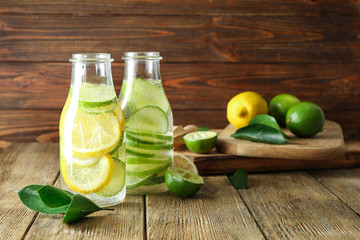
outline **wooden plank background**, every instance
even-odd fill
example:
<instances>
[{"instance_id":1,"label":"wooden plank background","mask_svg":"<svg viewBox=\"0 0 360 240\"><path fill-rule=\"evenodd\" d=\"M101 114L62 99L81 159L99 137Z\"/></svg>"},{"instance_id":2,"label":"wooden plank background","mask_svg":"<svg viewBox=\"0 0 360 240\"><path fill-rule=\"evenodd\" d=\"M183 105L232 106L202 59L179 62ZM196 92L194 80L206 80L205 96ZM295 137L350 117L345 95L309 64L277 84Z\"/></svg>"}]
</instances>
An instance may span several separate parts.
<instances>
[{"instance_id":1,"label":"wooden plank background","mask_svg":"<svg viewBox=\"0 0 360 240\"><path fill-rule=\"evenodd\" d=\"M360 27L360 2L355 0L291 0L287 1L273 0L232 0L195 1L145 0L132 1L108 0L78 1L12 0L0 2L0 141L29 141L58 142L58 121L70 84L71 65L68 60L74 52L109 52L116 59L112 66L114 83L119 94L124 69L121 57L125 51L159 51L164 58L160 65L164 87L173 110L175 124L194 124L219 128L227 126L226 105L230 98L240 92L250 90L258 92L269 100L277 94L285 92L296 95L302 100L315 102L323 108L327 119L338 122L342 126L345 138L358 138L360 131Z\"/></svg>"}]
</instances>

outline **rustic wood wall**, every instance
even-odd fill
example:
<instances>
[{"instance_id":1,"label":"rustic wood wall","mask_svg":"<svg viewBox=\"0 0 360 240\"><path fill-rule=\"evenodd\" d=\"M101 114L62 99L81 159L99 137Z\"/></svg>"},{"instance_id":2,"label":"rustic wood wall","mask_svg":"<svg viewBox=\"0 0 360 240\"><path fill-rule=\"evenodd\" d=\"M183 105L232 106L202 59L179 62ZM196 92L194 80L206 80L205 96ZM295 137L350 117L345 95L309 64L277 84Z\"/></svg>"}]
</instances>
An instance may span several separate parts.
<instances>
[{"instance_id":1,"label":"rustic wood wall","mask_svg":"<svg viewBox=\"0 0 360 240\"><path fill-rule=\"evenodd\" d=\"M256 91L268 99L279 93L287 92L296 95L301 99L316 102L324 109L327 118L340 123L346 137L360 137L360 2L356 0L186 0L179 1L163 0L139 0L135 1L117 0L64 0L60 1L42 0L0 0L0 141L58 141L58 121L70 83L71 65L68 60L74 52L109 52L116 59L112 66L117 93L120 89L123 70L121 57L125 51L159 51L164 58L161 64L163 83L174 113L174 124L195 124L221 128L226 126L226 104L230 98L240 92L248 90Z\"/></svg>"}]
</instances>

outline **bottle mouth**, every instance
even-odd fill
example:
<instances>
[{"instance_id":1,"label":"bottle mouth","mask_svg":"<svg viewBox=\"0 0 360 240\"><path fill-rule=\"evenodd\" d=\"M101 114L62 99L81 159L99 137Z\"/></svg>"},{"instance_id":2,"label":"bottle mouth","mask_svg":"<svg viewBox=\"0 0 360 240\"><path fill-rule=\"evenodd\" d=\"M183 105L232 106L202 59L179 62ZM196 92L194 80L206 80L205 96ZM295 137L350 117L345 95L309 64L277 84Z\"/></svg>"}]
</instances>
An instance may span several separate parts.
<instances>
[{"instance_id":1,"label":"bottle mouth","mask_svg":"<svg viewBox=\"0 0 360 240\"><path fill-rule=\"evenodd\" d=\"M159 53L160 52L125 52L123 57L121 58L124 60L161 60L162 58Z\"/></svg>"},{"instance_id":2,"label":"bottle mouth","mask_svg":"<svg viewBox=\"0 0 360 240\"><path fill-rule=\"evenodd\" d=\"M110 62L114 61L114 60L109 53L75 53L77 54L72 54L72 58L68 60L71 62L91 61L110 61Z\"/></svg>"}]
</instances>

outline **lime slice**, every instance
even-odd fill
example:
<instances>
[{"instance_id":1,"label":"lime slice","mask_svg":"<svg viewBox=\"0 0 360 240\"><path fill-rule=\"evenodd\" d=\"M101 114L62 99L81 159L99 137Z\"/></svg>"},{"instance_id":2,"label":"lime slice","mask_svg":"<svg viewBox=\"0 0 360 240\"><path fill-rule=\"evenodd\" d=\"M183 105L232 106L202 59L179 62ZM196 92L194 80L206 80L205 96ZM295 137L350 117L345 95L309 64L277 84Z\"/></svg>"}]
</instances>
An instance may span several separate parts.
<instances>
[{"instance_id":1,"label":"lime slice","mask_svg":"<svg viewBox=\"0 0 360 240\"><path fill-rule=\"evenodd\" d=\"M169 125L167 117L164 111L160 108L156 106L147 106L140 109L133 114L126 122L126 127L130 129L130 131L135 131L155 133L166 133L168 130Z\"/></svg>"},{"instance_id":2,"label":"lime slice","mask_svg":"<svg viewBox=\"0 0 360 240\"><path fill-rule=\"evenodd\" d=\"M138 143L147 144L159 145L163 145L167 143L167 141L164 141L156 138L143 136L137 136L127 133L126 136L127 139Z\"/></svg>"},{"instance_id":3,"label":"lime slice","mask_svg":"<svg viewBox=\"0 0 360 240\"><path fill-rule=\"evenodd\" d=\"M187 157L183 155L178 153L174 153L173 158L173 166L176 167L181 168L187 170L188 170L197 174L198 174L198 170L196 166L192 160Z\"/></svg>"},{"instance_id":4,"label":"lime slice","mask_svg":"<svg viewBox=\"0 0 360 240\"><path fill-rule=\"evenodd\" d=\"M110 183L103 188L103 189L96 193L97 194L104 197L109 197L117 195L124 187L125 185L125 165L121 160L113 158L114 165L113 168L112 177Z\"/></svg>"},{"instance_id":5,"label":"lime slice","mask_svg":"<svg viewBox=\"0 0 360 240\"><path fill-rule=\"evenodd\" d=\"M97 163L101 158L102 157L96 157L92 158L84 159L73 157L71 160L70 164L74 164L75 166L84 167L88 167Z\"/></svg>"},{"instance_id":6,"label":"lime slice","mask_svg":"<svg viewBox=\"0 0 360 240\"><path fill-rule=\"evenodd\" d=\"M154 157L157 155L152 151L145 150L134 148L130 148L132 147L128 146L127 145L126 150L127 155L129 155L141 157L147 157L149 158Z\"/></svg>"},{"instance_id":7,"label":"lime slice","mask_svg":"<svg viewBox=\"0 0 360 240\"><path fill-rule=\"evenodd\" d=\"M166 170L163 171L157 174L152 175L151 177L147 179L143 182L142 183L141 185L143 186L147 186L160 184L165 182L165 176Z\"/></svg>"},{"instance_id":8,"label":"lime slice","mask_svg":"<svg viewBox=\"0 0 360 240\"><path fill-rule=\"evenodd\" d=\"M112 112L115 108L117 104L116 102L105 106L97 107L86 107L79 105L79 108L85 112L89 114L94 114L107 113Z\"/></svg>"},{"instance_id":9,"label":"lime slice","mask_svg":"<svg viewBox=\"0 0 360 240\"><path fill-rule=\"evenodd\" d=\"M150 174L154 174L160 172L164 170L171 165L171 161L170 163L160 164L126 164L126 171L127 175L141 176L145 176Z\"/></svg>"},{"instance_id":10,"label":"lime slice","mask_svg":"<svg viewBox=\"0 0 360 240\"><path fill-rule=\"evenodd\" d=\"M173 145L171 142L170 144L156 143L148 144L140 143L136 141L131 141L128 137L126 143L126 145L131 147L143 149L154 150L169 150L173 149Z\"/></svg>"},{"instance_id":11,"label":"lime slice","mask_svg":"<svg viewBox=\"0 0 360 240\"><path fill-rule=\"evenodd\" d=\"M83 83L80 87L79 96L79 104L81 107L88 108L95 108L107 106L117 102L116 94L113 86L111 85L105 85L89 83Z\"/></svg>"},{"instance_id":12,"label":"lime slice","mask_svg":"<svg viewBox=\"0 0 360 240\"><path fill-rule=\"evenodd\" d=\"M217 139L217 134L216 132L208 131L195 131L197 132L193 132L186 134L183 138L185 143L189 150L196 153L204 154L208 153L215 147Z\"/></svg>"},{"instance_id":13,"label":"lime slice","mask_svg":"<svg viewBox=\"0 0 360 240\"><path fill-rule=\"evenodd\" d=\"M167 99L160 80L143 80L138 78L133 80L133 84L132 89L130 102L134 109L133 110L139 109L148 105L154 105L160 107L164 112L168 111L170 107L169 103Z\"/></svg>"},{"instance_id":14,"label":"lime slice","mask_svg":"<svg viewBox=\"0 0 360 240\"><path fill-rule=\"evenodd\" d=\"M126 188L129 189L135 188L142 185L142 183L146 181L146 180L150 178L155 174L147 174L149 175L142 176L126 175Z\"/></svg>"},{"instance_id":15,"label":"lime slice","mask_svg":"<svg viewBox=\"0 0 360 240\"><path fill-rule=\"evenodd\" d=\"M168 141L172 141L173 137L172 135L164 134L151 133L145 132L134 132L130 130L127 130L127 134L131 135L139 139L151 141L157 141L161 140Z\"/></svg>"},{"instance_id":16,"label":"lime slice","mask_svg":"<svg viewBox=\"0 0 360 240\"><path fill-rule=\"evenodd\" d=\"M171 163L172 159L171 157L167 157L159 158L161 157L153 158L135 157L128 156L127 158L126 156L126 163L129 164L162 164Z\"/></svg>"},{"instance_id":17,"label":"lime slice","mask_svg":"<svg viewBox=\"0 0 360 240\"><path fill-rule=\"evenodd\" d=\"M117 117L112 113L103 113L95 115L91 115L84 112L80 110L77 110L73 124L72 134L73 156L80 158L91 158L104 155L104 154L109 152L115 148L120 140L121 136L121 132L120 123Z\"/></svg>"},{"instance_id":18,"label":"lime slice","mask_svg":"<svg viewBox=\"0 0 360 240\"><path fill-rule=\"evenodd\" d=\"M188 170L183 169L181 168L172 167L168 168L165 174L165 181L168 188L171 192L178 196L185 198L194 196L200 189L204 183L203 178L200 176Z\"/></svg>"},{"instance_id":19,"label":"lime slice","mask_svg":"<svg viewBox=\"0 0 360 240\"><path fill-rule=\"evenodd\" d=\"M113 168L114 163L110 155L106 153L97 163L87 167L81 167L73 165L67 163L64 167L64 165L61 166L64 179L66 183L73 191L78 192L85 194L92 193L96 192L100 190L108 184L112 178Z\"/></svg>"}]
</instances>

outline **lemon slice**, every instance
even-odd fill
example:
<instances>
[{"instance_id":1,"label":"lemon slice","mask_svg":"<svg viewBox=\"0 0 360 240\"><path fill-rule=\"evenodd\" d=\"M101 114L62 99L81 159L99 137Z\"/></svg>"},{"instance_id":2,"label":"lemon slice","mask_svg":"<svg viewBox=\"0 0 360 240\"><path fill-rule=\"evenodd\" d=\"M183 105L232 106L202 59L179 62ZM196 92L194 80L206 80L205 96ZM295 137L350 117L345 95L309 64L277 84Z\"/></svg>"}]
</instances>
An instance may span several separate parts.
<instances>
[{"instance_id":1,"label":"lemon slice","mask_svg":"<svg viewBox=\"0 0 360 240\"><path fill-rule=\"evenodd\" d=\"M183 155L178 153L174 153L173 158L173 166L179 168L185 169L197 174L198 174L198 170L196 166L192 160L187 157Z\"/></svg>"},{"instance_id":2,"label":"lemon slice","mask_svg":"<svg viewBox=\"0 0 360 240\"><path fill-rule=\"evenodd\" d=\"M72 133L73 155L79 158L92 158L104 155L104 154L109 152L116 147L121 137L121 132L120 123L114 113L103 113L95 115L88 114L78 109L74 120Z\"/></svg>"},{"instance_id":3,"label":"lemon slice","mask_svg":"<svg viewBox=\"0 0 360 240\"><path fill-rule=\"evenodd\" d=\"M70 164L62 165L62 172L65 182L73 191L78 192L85 194L93 193L97 192L109 184L112 178L113 168L114 162L109 154L105 154L97 163L87 167L82 167Z\"/></svg>"}]
</instances>

